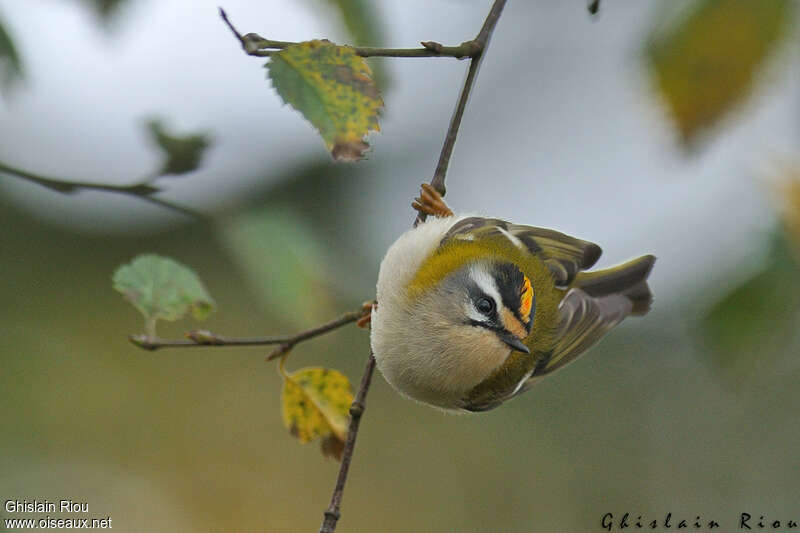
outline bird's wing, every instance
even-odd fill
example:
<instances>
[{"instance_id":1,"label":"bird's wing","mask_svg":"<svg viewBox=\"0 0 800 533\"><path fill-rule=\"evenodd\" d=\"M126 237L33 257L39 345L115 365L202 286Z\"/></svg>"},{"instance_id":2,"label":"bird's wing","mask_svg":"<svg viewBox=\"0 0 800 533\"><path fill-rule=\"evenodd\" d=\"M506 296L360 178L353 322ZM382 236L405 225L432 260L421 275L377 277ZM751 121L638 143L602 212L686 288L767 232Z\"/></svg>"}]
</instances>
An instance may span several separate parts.
<instances>
[{"instance_id":1,"label":"bird's wing","mask_svg":"<svg viewBox=\"0 0 800 533\"><path fill-rule=\"evenodd\" d=\"M569 290L559 306L560 319L555 336L555 343L552 351L549 355L538 362L531 377L523 388L525 391L538 378L558 370L574 360L602 338L610 330L631 313L633 305L630 299L620 294L616 294L600 297L592 297L580 289L574 288Z\"/></svg>"},{"instance_id":2,"label":"bird's wing","mask_svg":"<svg viewBox=\"0 0 800 533\"><path fill-rule=\"evenodd\" d=\"M451 227L440 243L444 244L452 240L472 240L484 238L504 238L509 240L516 246L539 257L553 274L556 286L564 288L570 285L579 271L590 268L600 257L601 249L598 245L549 229L513 224L497 219L478 217L469 217L459 221Z\"/></svg>"}]
</instances>

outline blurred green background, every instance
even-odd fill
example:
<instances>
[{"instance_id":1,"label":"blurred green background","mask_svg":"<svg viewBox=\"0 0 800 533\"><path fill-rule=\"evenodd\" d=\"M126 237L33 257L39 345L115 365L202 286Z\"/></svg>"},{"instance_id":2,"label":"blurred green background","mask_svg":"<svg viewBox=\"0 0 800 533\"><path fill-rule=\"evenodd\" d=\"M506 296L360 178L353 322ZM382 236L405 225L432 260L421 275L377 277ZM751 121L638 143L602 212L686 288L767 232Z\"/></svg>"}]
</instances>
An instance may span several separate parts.
<instances>
[{"instance_id":1,"label":"blurred green background","mask_svg":"<svg viewBox=\"0 0 800 533\"><path fill-rule=\"evenodd\" d=\"M143 328L140 315L110 287L115 267L146 251L170 256L198 271L219 308L202 327L234 336L288 333L331 318L371 297L382 252L413 220L409 204L420 183L430 178L466 64L450 59L376 61L387 109L367 162L333 165L312 128L273 93L258 61L243 54L219 19L213 1L0 0L0 79L5 81L0 107L0 369L0 498L87 501L90 516L110 516L119 531L316 531L339 465L322 457L316 444L301 446L284 429L279 414L280 376L262 348L141 351L125 339ZM563 230L604 246L603 267L645 252L659 256L652 278L655 306L646 319L628 320L589 354L513 402L483 415L452 416L403 400L376 374L344 499L340 531L599 531L603 514L717 520L725 531L736 530L741 511L771 520L800 520L800 428L798 424L800 359L800 59L796 1L604 1L596 19L577 1L510 2L482 67L447 180L451 207ZM339 41L409 47L423 39L458 44L476 33L490 1L230 1L223 5L240 30L289 41L325 36ZM200 220L127 195L93 191L65 194L29 177L124 185L165 169L164 152L146 126L155 116L172 137L200 136L207 144L197 171L156 177L157 197L200 213ZM368 350L367 333L352 326L296 347L287 367L321 365L339 369L358 383ZM163 337L176 337L197 325L187 320L158 326ZM31 517L1 510L2 518Z\"/></svg>"}]
</instances>

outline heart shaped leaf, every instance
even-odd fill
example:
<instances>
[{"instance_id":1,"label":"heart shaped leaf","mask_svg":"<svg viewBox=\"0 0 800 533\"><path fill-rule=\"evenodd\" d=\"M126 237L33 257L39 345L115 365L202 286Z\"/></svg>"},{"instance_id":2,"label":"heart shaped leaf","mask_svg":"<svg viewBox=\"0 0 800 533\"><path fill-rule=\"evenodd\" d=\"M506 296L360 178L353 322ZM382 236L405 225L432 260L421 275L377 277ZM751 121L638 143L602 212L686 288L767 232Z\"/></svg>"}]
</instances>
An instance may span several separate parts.
<instances>
[{"instance_id":1,"label":"heart shaped leaf","mask_svg":"<svg viewBox=\"0 0 800 533\"><path fill-rule=\"evenodd\" d=\"M198 277L192 270L169 258L150 254L137 256L129 263L118 268L113 276L113 286L145 316L147 334L153 336L156 319L172 321L178 320L190 312L197 320L203 320L213 311L215 304Z\"/></svg>"}]
</instances>

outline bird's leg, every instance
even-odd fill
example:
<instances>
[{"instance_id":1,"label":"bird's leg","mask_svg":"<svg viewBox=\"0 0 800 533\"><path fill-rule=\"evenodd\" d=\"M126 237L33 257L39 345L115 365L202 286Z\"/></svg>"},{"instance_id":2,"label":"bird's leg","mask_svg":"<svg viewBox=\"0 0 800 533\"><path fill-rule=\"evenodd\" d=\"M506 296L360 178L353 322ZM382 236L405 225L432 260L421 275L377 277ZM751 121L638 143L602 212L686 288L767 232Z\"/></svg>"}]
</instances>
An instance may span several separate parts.
<instances>
[{"instance_id":1,"label":"bird's leg","mask_svg":"<svg viewBox=\"0 0 800 533\"><path fill-rule=\"evenodd\" d=\"M438 218L441 218L453 216L453 213L444 201L441 195L429 184L422 183L420 197L416 198L412 203L412 207L419 212L428 215L432 215Z\"/></svg>"},{"instance_id":2,"label":"bird's leg","mask_svg":"<svg viewBox=\"0 0 800 533\"><path fill-rule=\"evenodd\" d=\"M371 322L371 314L373 309L377 308L377 302L373 300L371 301L367 301L363 303L362 308L363 312L365 313L356 323L357 326L364 329L369 329Z\"/></svg>"}]
</instances>

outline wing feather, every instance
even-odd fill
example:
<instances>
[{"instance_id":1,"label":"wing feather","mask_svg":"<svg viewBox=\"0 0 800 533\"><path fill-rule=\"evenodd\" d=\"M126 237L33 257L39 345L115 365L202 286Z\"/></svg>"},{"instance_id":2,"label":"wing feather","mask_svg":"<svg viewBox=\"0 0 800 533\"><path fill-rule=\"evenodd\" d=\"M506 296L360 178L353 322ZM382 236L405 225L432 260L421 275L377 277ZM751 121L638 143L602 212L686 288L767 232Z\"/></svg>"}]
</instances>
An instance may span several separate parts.
<instances>
[{"instance_id":1,"label":"wing feather","mask_svg":"<svg viewBox=\"0 0 800 533\"><path fill-rule=\"evenodd\" d=\"M555 337L556 341L550 355L539 362L531 377L533 379L553 372L573 361L601 339L605 334L631 313L633 304L626 296L614 294L598 298L590 296L582 290L573 288L566 294L559 307L561 317Z\"/></svg>"}]
</instances>

